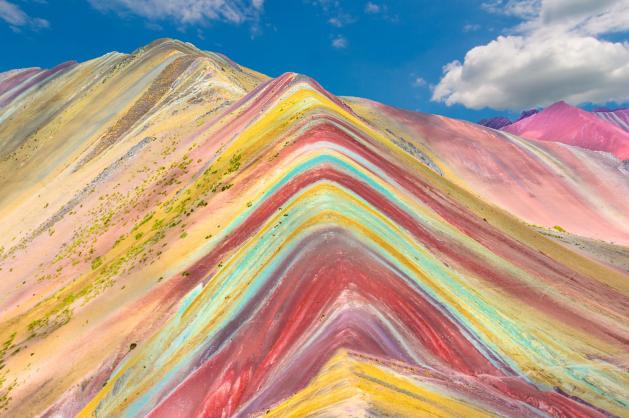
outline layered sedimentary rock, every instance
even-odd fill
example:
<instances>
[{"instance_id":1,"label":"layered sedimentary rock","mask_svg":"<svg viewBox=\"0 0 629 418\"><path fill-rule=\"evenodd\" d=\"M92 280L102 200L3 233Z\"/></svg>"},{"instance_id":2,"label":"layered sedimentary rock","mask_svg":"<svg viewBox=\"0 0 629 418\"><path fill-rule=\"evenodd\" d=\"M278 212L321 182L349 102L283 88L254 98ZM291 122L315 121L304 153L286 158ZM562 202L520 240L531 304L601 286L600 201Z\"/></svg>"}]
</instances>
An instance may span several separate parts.
<instances>
[{"instance_id":1,"label":"layered sedimentary rock","mask_svg":"<svg viewBox=\"0 0 629 418\"><path fill-rule=\"evenodd\" d=\"M17 72L0 75L5 102L0 109L2 138L20 132L3 150L0 166L0 272L2 364L0 405L8 416L393 416L619 416L627 413L629 379L626 373L629 275L614 251L625 253L629 238L629 184L615 157L557 143L529 140L452 119L398 110L363 99L334 97L312 79L291 73L272 79L178 41L161 40L129 55L115 54L65 68L18 93L19 85L34 76ZM564 243L577 236L592 240L587 249Z\"/></svg>"},{"instance_id":2,"label":"layered sedimentary rock","mask_svg":"<svg viewBox=\"0 0 629 418\"><path fill-rule=\"evenodd\" d=\"M485 126L494 129L501 129L516 122L518 122L526 118L539 113L539 110L535 109L531 109L522 111L519 117L515 121L515 122L506 117L502 116L495 117L483 119L477 123L480 125Z\"/></svg>"},{"instance_id":3,"label":"layered sedimentary rock","mask_svg":"<svg viewBox=\"0 0 629 418\"><path fill-rule=\"evenodd\" d=\"M607 109L593 112L596 116L609 122L619 127L625 131L629 131L629 108L624 108L620 109L612 110Z\"/></svg>"},{"instance_id":4,"label":"layered sedimentary rock","mask_svg":"<svg viewBox=\"0 0 629 418\"><path fill-rule=\"evenodd\" d=\"M511 120L505 117L495 117L491 118L483 119L477 123L480 125L485 126L494 129L500 129L506 126L511 124L512 122Z\"/></svg>"},{"instance_id":5,"label":"layered sedimentary rock","mask_svg":"<svg viewBox=\"0 0 629 418\"><path fill-rule=\"evenodd\" d=\"M592 150L610 152L621 160L629 159L629 133L619 124L622 120L615 115L606 117L596 113L588 112L563 102L558 102L540 112L503 128L505 131L528 138L560 142Z\"/></svg>"}]
</instances>

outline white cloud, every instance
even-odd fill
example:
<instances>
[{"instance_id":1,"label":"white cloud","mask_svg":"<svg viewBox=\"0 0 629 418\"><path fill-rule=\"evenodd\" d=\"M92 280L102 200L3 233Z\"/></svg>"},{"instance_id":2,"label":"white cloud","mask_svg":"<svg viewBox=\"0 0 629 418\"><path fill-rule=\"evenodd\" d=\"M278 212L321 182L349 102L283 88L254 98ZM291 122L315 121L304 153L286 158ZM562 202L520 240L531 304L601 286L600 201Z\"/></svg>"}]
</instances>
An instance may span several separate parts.
<instances>
[{"instance_id":1,"label":"white cloud","mask_svg":"<svg viewBox=\"0 0 629 418\"><path fill-rule=\"evenodd\" d=\"M35 30L49 27L49 23L46 19L32 17L27 14L17 5L6 0L0 0L0 19L4 20L14 31L18 31L23 28L27 28Z\"/></svg>"},{"instance_id":2,"label":"white cloud","mask_svg":"<svg viewBox=\"0 0 629 418\"><path fill-rule=\"evenodd\" d=\"M332 26L339 27L339 28L343 26L343 24L340 19L336 17L331 17L333 18L328 19L328 23L332 25Z\"/></svg>"},{"instance_id":3,"label":"white cloud","mask_svg":"<svg viewBox=\"0 0 629 418\"><path fill-rule=\"evenodd\" d=\"M345 13L341 11L337 11L336 15L328 19L328 23L333 26L340 28L352 23L353 23L357 20L353 16L347 13Z\"/></svg>"},{"instance_id":4,"label":"white cloud","mask_svg":"<svg viewBox=\"0 0 629 418\"><path fill-rule=\"evenodd\" d=\"M379 17L381 19L390 23L396 23L400 20L397 14L390 12L389 8L386 4L382 3L377 3L369 1L365 4L364 11L365 14Z\"/></svg>"},{"instance_id":5,"label":"white cloud","mask_svg":"<svg viewBox=\"0 0 629 418\"><path fill-rule=\"evenodd\" d=\"M476 109L487 107L516 110L538 106L544 106L562 99L574 104L589 102L600 103L610 101L623 102L629 100L629 42L615 42L603 39L601 35L629 31L629 0L599 0L595 1L579 0L502 0L484 4L483 8L491 12L520 17L523 21L513 29L511 34L501 36L487 44L476 47L467 52L463 62L454 61L444 66L442 79L433 91L433 100L443 102L448 105L459 104Z\"/></svg>"},{"instance_id":6,"label":"white cloud","mask_svg":"<svg viewBox=\"0 0 629 418\"><path fill-rule=\"evenodd\" d=\"M377 14L381 12L381 6L377 4L370 1L366 3L365 8L365 12L371 14Z\"/></svg>"},{"instance_id":7,"label":"white cloud","mask_svg":"<svg viewBox=\"0 0 629 418\"><path fill-rule=\"evenodd\" d=\"M427 85L426 81L421 77L415 77L415 78L412 83L413 86L419 88L419 87L423 87Z\"/></svg>"},{"instance_id":8,"label":"white cloud","mask_svg":"<svg viewBox=\"0 0 629 418\"><path fill-rule=\"evenodd\" d=\"M355 7L351 7L353 2L338 0L301 0L320 9L323 14L327 19L327 23L337 28L341 28L359 21L362 16L356 13ZM371 1L365 3L363 10L364 14L395 24L398 20L398 16L390 13L387 5L383 3L378 3ZM351 13L347 11L348 4L352 11Z\"/></svg>"},{"instance_id":9,"label":"white cloud","mask_svg":"<svg viewBox=\"0 0 629 418\"><path fill-rule=\"evenodd\" d=\"M327 23L338 28L340 28L357 21L356 17L345 11L341 2L337 0L304 0L308 3L320 9L327 18Z\"/></svg>"},{"instance_id":10,"label":"white cloud","mask_svg":"<svg viewBox=\"0 0 629 418\"><path fill-rule=\"evenodd\" d=\"M463 31L466 32L474 32L480 30L481 26L478 24L466 24L465 26L464 24Z\"/></svg>"},{"instance_id":11,"label":"white cloud","mask_svg":"<svg viewBox=\"0 0 629 418\"><path fill-rule=\"evenodd\" d=\"M110 0L103 2L99 0L89 0L90 4L95 8L102 11L112 10L117 12L134 14L152 21L163 20L172 20L181 25L202 24L212 21L223 21L238 24L247 21L258 21L265 0L139 0Z\"/></svg>"},{"instance_id":12,"label":"white cloud","mask_svg":"<svg viewBox=\"0 0 629 418\"><path fill-rule=\"evenodd\" d=\"M334 38L333 38L331 42L332 47L336 49L343 49L347 47L348 46L348 42L346 38L342 36L338 36Z\"/></svg>"},{"instance_id":13,"label":"white cloud","mask_svg":"<svg viewBox=\"0 0 629 418\"><path fill-rule=\"evenodd\" d=\"M21 26L27 23L28 16L18 6L14 4L4 0L0 0L0 16L4 21L13 26Z\"/></svg>"},{"instance_id":14,"label":"white cloud","mask_svg":"<svg viewBox=\"0 0 629 418\"><path fill-rule=\"evenodd\" d=\"M539 12L541 5L541 0L491 0L493 1L488 1L481 4L481 8L488 12L496 14L502 14L508 16L513 16L525 19L535 17Z\"/></svg>"},{"instance_id":15,"label":"white cloud","mask_svg":"<svg viewBox=\"0 0 629 418\"><path fill-rule=\"evenodd\" d=\"M584 0L545 0L542 5L539 17L523 26L523 30L541 30L546 27L556 31L570 31L576 34L589 35L597 35L616 32L629 31L629 0L598 0L594 1Z\"/></svg>"}]
</instances>

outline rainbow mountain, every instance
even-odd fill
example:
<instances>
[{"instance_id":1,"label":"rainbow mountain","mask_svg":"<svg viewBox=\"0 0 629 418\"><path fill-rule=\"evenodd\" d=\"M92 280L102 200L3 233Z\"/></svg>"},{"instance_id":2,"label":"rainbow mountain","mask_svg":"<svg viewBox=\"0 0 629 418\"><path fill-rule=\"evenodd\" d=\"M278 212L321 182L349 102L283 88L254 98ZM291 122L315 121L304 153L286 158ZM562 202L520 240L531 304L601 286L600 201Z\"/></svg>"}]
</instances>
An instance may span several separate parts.
<instances>
[{"instance_id":1,"label":"rainbow mountain","mask_svg":"<svg viewBox=\"0 0 629 418\"><path fill-rule=\"evenodd\" d=\"M50 70L26 69L0 73L0 415L14 417L43 417L468 416L626 416L629 412L628 342L629 338L629 167L612 155L554 142L538 141L444 117L400 110L364 99L333 96L312 79L291 72L272 79L187 43L163 38L130 54L112 53L84 63L67 63Z\"/></svg>"}]
</instances>

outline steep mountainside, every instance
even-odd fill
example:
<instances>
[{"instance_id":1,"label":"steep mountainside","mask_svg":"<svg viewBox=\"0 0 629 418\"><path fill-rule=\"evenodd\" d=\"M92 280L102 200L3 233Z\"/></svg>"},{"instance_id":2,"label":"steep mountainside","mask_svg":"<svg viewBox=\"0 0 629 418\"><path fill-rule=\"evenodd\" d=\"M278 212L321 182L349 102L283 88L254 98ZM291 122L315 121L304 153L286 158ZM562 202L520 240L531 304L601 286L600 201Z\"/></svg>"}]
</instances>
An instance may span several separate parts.
<instances>
[{"instance_id":1,"label":"steep mountainside","mask_svg":"<svg viewBox=\"0 0 629 418\"><path fill-rule=\"evenodd\" d=\"M291 73L272 79L179 41L159 40L129 55L116 53L49 71L30 69L0 74L0 275L0 406L6 416L196 417L257 416L598 416L626 415L629 392L627 372L629 275L613 252L626 253L629 235L629 181L614 157L561 144L528 140L456 120L403 111L362 99L335 97L309 77ZM576 236L590 247L565 244Z\"/></svg>"},{"instance_id":2,"label":"steep mountainside","mask_svg":"<svg viewBox=\"0 0 629 418\"><path fill-rule=\"evenodd\" d=\"M536 114L540 111L536 109L531 109L522 111L518 119L512 122L509 118L502 116L495 117L484 119L478 122L479 125L485 126L494 129L500 129L519 121Z\"/></svg>"},{"instance_id":3,"label":"steep mountainside","mask_svg":"<svg viewBox=\"0 0 629 418\"><path fill-rule=\"evenodd\" d=\"M511 120L505 117L494 117L492 118L484 119L478 122L479 125L485 126L494 129L500 129L511 124L512 122Z\"/></svg>"},{"instance_id":4,"label":"steep mountainside","mask_svg":"<svg viewBox=\"0 0 629 418\"><path fill-rule=\"evenodd\" d=\"M624 108L611 111L601 111L593 112L596 116L609 122L619 127L625 131L629 131L629 108Z\"/></svg>"},{"instance_id":5,"label":"steep mountainside","mask_svg":"<svg viewBox=\"0 0 629 418\"><path fill-rule=\"evenodd\" d=\"M498 205L531 224L552 227L556 226L581 236L629 245L629 201L624 193L629 192L627 174L619 169L620 162L612 156L554 142L524 139L516 136L486 129L474 124L433 115L404 111L363 99L353 99L350 103L355 111L399 137L402 142L406 137L414 148L436 162L448 180L479 196L483 200Z\"/></svg>"},{"instance_id":6,"label":"steep mountainside","mask_svg":"<svg viewBox=\"0 0 629 418\"><path fill-rule=\"evenodd\" d=\"M566 144L579 146L586 149L610 152L622 160L629 159L629 133L615 124L610 123L590 112L585 111L564 102L558 102L534 115L507 126L502 130L527 138L561 142Z\"/></svg>"}]
</instances>

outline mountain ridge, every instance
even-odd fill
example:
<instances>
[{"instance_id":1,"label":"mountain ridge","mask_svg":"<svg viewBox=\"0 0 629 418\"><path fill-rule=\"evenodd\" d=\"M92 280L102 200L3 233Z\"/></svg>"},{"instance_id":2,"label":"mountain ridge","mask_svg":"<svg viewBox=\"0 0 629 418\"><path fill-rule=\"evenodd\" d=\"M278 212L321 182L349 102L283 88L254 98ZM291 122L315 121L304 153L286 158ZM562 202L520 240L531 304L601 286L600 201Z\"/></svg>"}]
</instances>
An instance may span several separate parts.
<instances>
[{"instance_id":1,"label":"mountain ridge","mask_svg":"<svg viewBox=\"0 0 629 418\"><path fill-rule=\"evenodd\" d=\"M534 139L549 140L555 140L570 145L574 145L593 150L610 152L622 160L629 158L629 133L589 112L580 109L561 101L545 109L541 112L503 128L505 131Z\"/></svg>"},{"instance_id":2,"label":"mountain ridge","mask_svg":"<svg viewBox=\"0 0 629 418\"><path fill-rule=\"evenodd\" d=\"M52 155L41 148L0 167L7 190L23 181L36 193L13 193L1 203L0 266L9 278L2 283L0 340L9 341L2 355L4 381L2 405L10 415L157 416L169 413L206 416L251 415L297 411L317 413L364 410L408 414L431 408L436 413L451 413L603 416L602 410L620 414L626 392L621 364L627 331L623 311L627 296L627 273L575 251L523 222L524 214L542 214L546 225L620 241L628 240L626 202L617 196L627 180L604 155L558 144L530 141L449 118L403 111L363 99L335 98L313 79L289 72L271 80L239 66L219 68L196 58L174 77L160 84L179 47L159 43L143 50L116 73L108 62L94 75L101 85L38 128L40 133L54 126L66 133L94 126L80 150L55 154L59 160L42 181L31 160ZM104 103L121 103L108 118L86 118ZM84 72L81 77L55 85L60 88L92 82ZM28 114L3 129L23 130ZM543 192L565 198L552 207ZM152 103L133 120L139 102ZM589 371L585 376L572 373L575 366ZM153 103L156 87L167 90ZM512 199L499 199L510 189ZM139 87L127 95L127 86Z\"/></svg>"},{"instance_id":3,"label":"mountain ridge","mask_svg":"<svg viewBox=\"0 0 629 418\"><path fill-rule=\"evenodd\" d=\"M624 130L629 132L629 108L622 108L624 109L619 109L607 111L599 111L595 112L596 116L597 116L609 122L614 124Z\"/></svg>"},{"instance_id":4,"label":"mountain ridge","mask_svg":"<svg viewBox=\"0 0 629 418\"><path fill-rule=\"evenodd\" d=\"M590 112L568 104L562 100L542 110L534 109L522 112L521 116L514 121L502 116L484 119L478 122L480 125L513 133L532 139L555 141L592 150L610 152L622 160L628 158L627 145L629 126L629 109L625 108L612 109L598 108ZM523 120L541 113L545 114L530 120ZM595 117L606 123L601 123L591 116Z\"/></svg>"}]
</instances>

